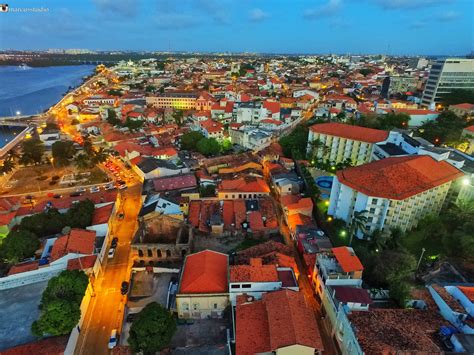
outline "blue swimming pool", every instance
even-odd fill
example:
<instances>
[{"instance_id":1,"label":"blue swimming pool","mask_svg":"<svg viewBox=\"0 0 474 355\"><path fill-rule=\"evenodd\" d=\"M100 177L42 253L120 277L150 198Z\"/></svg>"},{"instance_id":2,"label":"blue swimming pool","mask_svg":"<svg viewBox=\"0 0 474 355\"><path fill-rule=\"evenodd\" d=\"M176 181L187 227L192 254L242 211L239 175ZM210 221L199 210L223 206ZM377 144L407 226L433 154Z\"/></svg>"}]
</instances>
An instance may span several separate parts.
<instances>
[{"instance_id":1,"label":"blue swimming pool","mask_svg":"<svg viewBox=\"0 0 474 355\"><path fill-rule=\"evenodd\" d=\"M330 197L329 194L323 193L321 193L320 198L323 200L329 200Z\"/></svg>"},{"instance_id":2,"label":"blue swimming pool","mask_svg":"<svg viewBox=\"0 0 474 355\"><path fill-rule=\"evenodd\" d=\"M316 185L320 188L325 189L329 189L329 191L332 187L333 181L333 177L331 176L321 176L315 179Z\"/></svg>"}]
</instances>

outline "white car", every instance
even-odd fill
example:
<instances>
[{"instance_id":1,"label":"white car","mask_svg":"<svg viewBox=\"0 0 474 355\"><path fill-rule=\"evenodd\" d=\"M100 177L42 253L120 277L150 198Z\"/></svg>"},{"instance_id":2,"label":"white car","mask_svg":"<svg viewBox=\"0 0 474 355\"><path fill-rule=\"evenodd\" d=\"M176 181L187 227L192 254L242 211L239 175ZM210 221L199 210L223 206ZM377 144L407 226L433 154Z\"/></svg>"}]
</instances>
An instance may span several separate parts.
<instances>
[{"instance_id":1,"label":"white car","mask_svg":"<svg viewBox=\"0 0 474 355\"><path fill-rule=\"evenodd\" d=\"M82 187L77 189L76 188L76 192L81 193L86 192L86 189Z\"/></svg>"},{"instance_id":2,"label":"white car","mask_svg":"<svg viewBox=\"0 0 474 355\"><path fill-rule=\"evenodd\" d=\"M113 183L110 183L104 186L105 191L106 190L111 190L115 189L115 187Z\"/></svg>"},{"instance_id":3,"label":"white car","mask_svg":"<svg viewBox=\"0 0 474 355\"><path fill-rule=\"evenodd\" d=\"M118 334L117 329L113 329L111 332L111 333L108 344L108 349L112 349L117 345L118 341Z\"/></svg>"},{"instance_id":4,"label":"white car","mask_svg":"<svg viewBox=\"0 0 474 355\"><path fill-rule=\"evenodd\" d=\"M111 259L114 257L115 253L115 248L110 248L108 254L108 258Z\"/></svg>"},{"instance_id":5,"label":"white car","mask_svg":"<svg viewBox=\"0 0 474 355\"><path fill-rule=\"evenodd\" d=\"M127 185L126 184L122 184L120 185L119 185L118 189L120 190L127 189Z\"/></svg>"},{"instance_id":6,"label":"white car","mask_svg":"<svg viewBox=\"0 0 474 355\"><path fill-rule=\"evenodd\" d=\"M90 192L93 193L95 193L100 192L100 188L96 186L94 186L90 188Z\"/></svg>"}]
</instances>

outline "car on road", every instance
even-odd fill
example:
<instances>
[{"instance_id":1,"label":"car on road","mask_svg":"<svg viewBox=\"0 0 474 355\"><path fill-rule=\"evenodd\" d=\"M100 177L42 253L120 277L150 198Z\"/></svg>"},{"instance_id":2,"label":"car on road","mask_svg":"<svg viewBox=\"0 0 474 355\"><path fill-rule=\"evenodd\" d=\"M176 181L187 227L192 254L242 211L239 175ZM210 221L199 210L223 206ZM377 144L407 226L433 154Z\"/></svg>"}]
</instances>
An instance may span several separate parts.
<instances>
[{"instance_id":1,"label":"car on road","mask_svg":"<svg viewBox=\"0 0 474 355\"><path fill-rule=\"evenodd\" d=\"M79 192L75 191L77 192L73 192L68 196L72 197L76 197L81 196L81 192Z\"/></svg>"},{"instance_id":2,"label":"car on road","mask_svg":"<svg viewBox=\"0 0 474 355\"><path fill-rule=\"evenodd\" d=\"M55 194L54 193L53 198L58 199L62 198L64 196L60 194Z\"/></svg>"},{"instance_id":3,"label":"car on road","mask_svg":"<svg viewBox=\"0 0 474 355\"><path fill-rule=\"evenodd\" d=\"M106 184L104 187L104 190L111 190L115 189L115 187L113 183L108 183L110 184Z\"/></svg>"},{"instance_id":4,"label":"car on road","mask_svg":"<svg viewBox=\"0 0 474 355\"><path fill-rule=\"evenodd\" d=\"M115 253L115 248L111 247L109 250L108 254L108 258L111 259L114 257Z\"/></svg>"},{"instance_id":5,"label":"car on road","mask_svg":"<svg viewBox=\"0 0 474 355\"><path fill-rule=\"evenodd\" d=\"M121 293L122 295L126 295L128 293L129 287L129 283L127 281L123 281L121 285Z\"/></svg>"},{"instance_id":6,"label":"car on road","mask_svg":"<svg viewBox=\"0 0 474 355\"><path fill-rule=\"evenodd\" d=\"M113 349L116 345L117 347L118 339L118 333L117 329L113 329L111 332L111 333L108 344L108 349Z\"/></svg>"},{"instance_id":7,"label":"car on road","mask_svg":"<svg viewBox=\"0 0 474 355\"><path fill-rule=\"evenodd\" d=\"M95 193L100 192L100 188L96 186L94 186L90 188L90 192L93 193Z\"/></svg>"},{"instance_id":8,"label":"car on road","mask_svg":"<svg viewBox=\"0 0 474 355\"><path fill-rule=\"evenodd\" d=\"M82 193L86 192L86 188L81 187L81 188L76 189L75 193L76 192Z\"/></svg>"},{"instance_id":9,"label":"car on road","mask_svg":"<svg viewBox=\"0 0 474 355\"><path fill-rule=\"evenodd\" d=\"M116 248L116 247L118 243L118 238L116 237L115 236L112 240L111 244L111 248Z\"/></svg>"},{"instance_id":10,"label":"car on road","mask_svg":"<svg viewBox=\"0 0 474 355\"><path fill-rule=\"evenodd\" d=\"M118 189L120 190L127 189L128 186L126 184L122 184L120 185L119 185Z\"/></svg>"}]
</instances>

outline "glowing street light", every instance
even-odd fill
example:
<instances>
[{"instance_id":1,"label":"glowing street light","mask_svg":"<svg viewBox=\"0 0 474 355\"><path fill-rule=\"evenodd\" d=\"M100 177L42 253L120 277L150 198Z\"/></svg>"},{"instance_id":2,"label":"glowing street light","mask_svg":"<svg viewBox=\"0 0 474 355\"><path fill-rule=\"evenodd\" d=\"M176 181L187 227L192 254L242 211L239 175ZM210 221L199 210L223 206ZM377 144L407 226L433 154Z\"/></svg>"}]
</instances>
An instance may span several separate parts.
<instances>
[{"instance_id":1,"label":"glowing street light","mask_svg":"<svg viewBox=\"0 0 474 355\"><path fill-rule=\"evenodd\" d=\"M466 186L470 185L470 179L466 177L467 178L462 179L462 185Z\"/></svg>"},{"instance_id":2,"label":"glowing street light","mask_svg":"<svg viewBox=\"0 0 474 355\"><path fill-rule=\"evenodd\" d=\"M18 116L21 115L21 111L16 111L16 115Z\"/></svg>"},{"instance_id":3,"label":"glowing street light","mask_svg":"<svg viewBox=\"0 0 474 355\"><path fill-rule=\"evenodd\" d=\"M343 229L340 233L340 236L345 237L347 234L348 233L344 230Z\"/></svg>"}]
</instances>

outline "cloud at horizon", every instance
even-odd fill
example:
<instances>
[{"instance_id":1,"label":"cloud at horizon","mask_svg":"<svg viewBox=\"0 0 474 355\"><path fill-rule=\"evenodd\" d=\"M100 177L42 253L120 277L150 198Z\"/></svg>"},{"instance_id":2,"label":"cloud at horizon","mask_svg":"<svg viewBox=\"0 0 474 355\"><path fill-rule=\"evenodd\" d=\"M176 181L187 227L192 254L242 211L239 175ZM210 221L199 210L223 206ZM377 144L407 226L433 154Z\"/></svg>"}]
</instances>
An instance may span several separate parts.
<instances>
[{"instance_id":1,"label":"cloud at horizon","mask_svg":"<svg viewBox=\"0 0 474 355\"><path fill-rule=\"evenodd\" d=\"M277 0L271 3L261 0L182 0L178 2L171 0L86 0L75 3L58 2L54 0L22 0L9 3L10 7L44 7L50 11L38 13L0 13L0 49L86 48L96 50L159 50L222 52L309 53L362 53L463 55L472 51L474 46L473 25L470 16L474 10L474 0L298 0L293 1Z\"/></svg>"}]
</instances>

